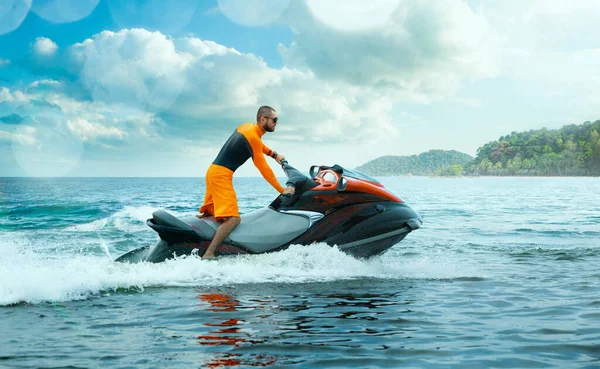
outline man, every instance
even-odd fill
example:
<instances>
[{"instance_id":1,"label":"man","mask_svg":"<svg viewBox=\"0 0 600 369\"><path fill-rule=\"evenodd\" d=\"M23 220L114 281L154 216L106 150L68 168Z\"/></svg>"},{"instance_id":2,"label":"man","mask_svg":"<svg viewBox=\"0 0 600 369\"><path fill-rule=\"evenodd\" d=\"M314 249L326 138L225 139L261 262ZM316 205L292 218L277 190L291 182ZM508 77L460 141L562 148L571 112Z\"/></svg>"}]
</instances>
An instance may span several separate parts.
<instances>
[{"instance_id":1,"label":"man","mask_svg":"<svg viewBox=\"0 0 600 369\"><path fill-rule=\"evenodd\" d=\"M261 106L257 113L257 124L245 123L239 126L223 146L217 157L210 166L206 174L206 192L203 205L200 209L201 214L199 218L210 216L214 216L216 220L221 222L210 244L202 258L214 258L216 249L240 223L240 215L238 211L236 196L232 182L233 172L251 157L262 175L280 194L294 194L294 187L288 187L284 189L279 183L263 155L271 156L280 164L285 157L273 151L263 144L261 138L266 132L274 132L278 119L275 109L268 106Z\"/></svg>"}]
</instances>

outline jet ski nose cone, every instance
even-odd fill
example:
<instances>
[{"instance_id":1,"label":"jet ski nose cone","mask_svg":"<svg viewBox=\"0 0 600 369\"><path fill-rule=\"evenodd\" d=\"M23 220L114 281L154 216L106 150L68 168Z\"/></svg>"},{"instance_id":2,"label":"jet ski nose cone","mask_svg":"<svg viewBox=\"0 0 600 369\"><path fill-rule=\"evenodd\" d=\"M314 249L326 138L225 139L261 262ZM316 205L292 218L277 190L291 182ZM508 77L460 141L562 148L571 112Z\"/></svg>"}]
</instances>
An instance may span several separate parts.
<instances>
[{"instance_id":1,"label":"jet ski nose cone","mask_svg":"<svg viewBox=\"0 0 600 369\"><path fill-rule=\"evenodd\" d=\"M407 224L413 231L420 228L422 224L423 223L421 218L419 217L415 218L412 218L407 221Z\"/></svg>"}]
</instances>

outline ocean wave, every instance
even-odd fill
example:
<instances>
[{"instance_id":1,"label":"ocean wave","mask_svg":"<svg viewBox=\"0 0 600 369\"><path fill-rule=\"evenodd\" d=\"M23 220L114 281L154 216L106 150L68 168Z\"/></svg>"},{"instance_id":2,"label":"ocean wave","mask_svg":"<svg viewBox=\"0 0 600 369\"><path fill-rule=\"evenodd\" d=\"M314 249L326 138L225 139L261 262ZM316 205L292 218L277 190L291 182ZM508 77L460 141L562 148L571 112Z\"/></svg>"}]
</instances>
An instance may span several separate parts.
<instances>
[{"instance_id":1,"label":"ocean wave","mask_svg":"<svg viewBox=\"0 0 600 369\"><path fill-rule=\"evenodd\" d=\"M544 229L522 228L518 228L508 232L499 233L497 234L516 235L525 234L535 236L543 236L559 238L587 237L590 236L600 236L600 232L593 230L589 230L578 227L580 228L562 229Z\"/></svg>"},{"instance_id":2,"label":"ocean wave","mask_svg":"<svg viewBox=\"0 0 600 369\"><path fill-rule=\"evenodd\" d=\"M69 226L65 229L66 231L79 232L90 232L97 231L105 227L111 219L111 216L106 218L100 219L90 222L91 223L80 224Z\"/></svg>"},{"instance_id":3,"label":"ocean wave","mask_svg":"<svg viewBox=\"0 0 600 369\"><path fill-rule=\"evenodd\" d=\"M597 257L600 255L600 249L596 248L591 248L588 246L582 246L578 247L569 245L565 246L557 247L534 245L531 247L523 248L519 248L515 250L508 249L510 257L527 258L535 258L542 256L550 257L560 261L573 261L580 260L582 261Z\"/></svg>"},{"instance_id":4,"label":"ocean wave","mask_svg":"<svg viewBox=\"0 0 600 369\"><path fill-rule=\"evenodd\" d=\"M71 232L96 232L111 227L119 231L131 233L148 229L145 223L147 219L151 218L153 212L159 209L158 207L144 206L134 207L136 206L125 206L124 208L109 216L104 218L95 220L91 222L82 224L78 224L66 227L65 230ZM175 211L171 213L177 214Z\"/></svg>"},{"instance_id":5,"label":"ocean wave","mask_svg":"<svg viewBox=\"0 0 600 369\"><path fill-rule=\"evenodd\" d=\"M461 280L485 277L485 273L474 266L446 259L433 259L426 257L403 259L385 256L368 260L359 260L325 244L315 244L310 246L293 246L284 251L270 254L227 257L216 260L202 260L196 257L186 257L155 264L148 263L132 264L117 263L105 257L76 255L61 259L51 259L35 253L24 253L9 255L0 262L0 305L9 305L21 303L37 303L47 301L64 301L84 299L114 291L136 289L142 290L149 287L205 287L254 283L291 283L324 282L361 278Z\"/></svg>"}]
</instances>

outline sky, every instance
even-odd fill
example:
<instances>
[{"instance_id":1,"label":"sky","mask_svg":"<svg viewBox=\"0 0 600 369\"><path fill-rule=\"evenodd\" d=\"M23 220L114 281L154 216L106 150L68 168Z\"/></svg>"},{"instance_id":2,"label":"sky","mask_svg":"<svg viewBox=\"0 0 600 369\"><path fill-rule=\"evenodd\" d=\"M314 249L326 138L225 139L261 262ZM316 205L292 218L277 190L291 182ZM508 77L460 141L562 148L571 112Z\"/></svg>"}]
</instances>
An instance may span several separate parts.
<instances>
[{"instance_id":1,"label":"sky","mask_svg":"<svg viewBox=\"0 0 600 369\"><path fill-rule=\"evenodd\" d=\"M600 119L600 39L596 32L600 14L600 2L593 0L485 1L467 0L1 0L0 5L0 176L119 176L202 177L229 135L243 122L255 122L258 106L269 105L276 109L280 120L275 132L262 137L267 146L285 155L291 164L304 171L313 164L355 167L382 155L413 155L433 149L457 150L474 156L479 146L515 131L558 127ZM250 160L235 173L240 176L260 176ZM281 174L274 161L268 159L276 174Z\"/></svg>"}]
</instances>

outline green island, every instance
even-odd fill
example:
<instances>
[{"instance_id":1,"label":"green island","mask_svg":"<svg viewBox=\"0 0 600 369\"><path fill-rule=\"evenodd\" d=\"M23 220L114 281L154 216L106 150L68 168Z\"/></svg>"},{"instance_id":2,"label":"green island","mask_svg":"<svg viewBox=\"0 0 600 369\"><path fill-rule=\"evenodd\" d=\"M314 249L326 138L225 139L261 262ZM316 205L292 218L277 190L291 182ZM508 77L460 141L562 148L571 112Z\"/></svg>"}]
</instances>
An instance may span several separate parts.
<instances>
[{"instance_id":1,"label":"green island","mask_svg":"<svg viewBox=\"0 0 600 369\"><path fill-rule=\"evenodd\" d=\"M588 122L578 125L566 125L559 129L551 130L545 128L523 132L515 132L485 144L478 149L475 158L457 151L433 150L418 155L408 156L384 156L365 163L356 169L375 176L410 175L467 176L600 176L600 120Z\"/></svg>"},{"instance_id":2,"label":"green island","mask_svg":"<svg viewBox=\"0 0 600 369\"><path fill-rule=\"evenodd\" d=\"M452 150L431 150L418 155L406 156L382 156L366 163L356 168L358 170L374 176L425 175L433 175L437 171L457 165L461 166L466 165L475 158L467 154Z\"/></svg>"}]
</instances>

